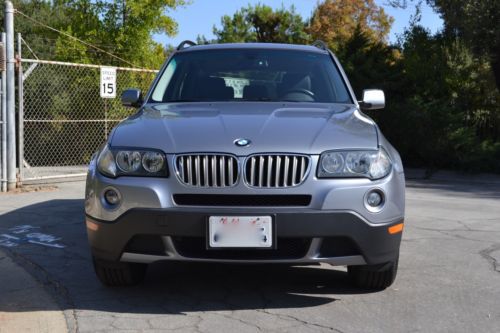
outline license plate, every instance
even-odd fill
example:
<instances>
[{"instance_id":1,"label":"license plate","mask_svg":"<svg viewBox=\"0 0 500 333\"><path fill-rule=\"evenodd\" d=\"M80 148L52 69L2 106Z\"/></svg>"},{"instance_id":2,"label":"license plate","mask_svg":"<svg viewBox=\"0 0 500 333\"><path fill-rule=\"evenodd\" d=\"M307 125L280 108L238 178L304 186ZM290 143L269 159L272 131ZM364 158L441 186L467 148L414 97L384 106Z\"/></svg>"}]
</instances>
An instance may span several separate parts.
<instances>
[{"instance_id":1,"label":"license plate","mask_svg":"<svg viewBox=\"0 0 500 333\"><path fill-rule=\"evenodd\" d=\"M210 248L271 248L273 245L273 239L272 216L209 216L208 236Z\"/></svg>"}]
</instances>

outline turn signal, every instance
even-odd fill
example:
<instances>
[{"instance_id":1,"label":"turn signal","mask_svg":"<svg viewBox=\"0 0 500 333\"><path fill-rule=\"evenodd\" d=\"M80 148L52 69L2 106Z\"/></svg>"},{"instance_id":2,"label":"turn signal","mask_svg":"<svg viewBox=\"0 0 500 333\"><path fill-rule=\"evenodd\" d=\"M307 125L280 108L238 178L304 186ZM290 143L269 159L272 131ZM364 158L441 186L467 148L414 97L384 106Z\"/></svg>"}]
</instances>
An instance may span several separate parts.
<instances>
[{"instance_id":1,"label":"turn signal","mask_svg":"<svg viewBox=\"0 0 500 333\"><path fill-rule=\"evenodd\" d=\"M89 220L86 220L86 226L89 230L93 231L97 231L99 229L99 225Z\"/></svg>"},{"instance_id":2,"label":"turn signal","mask_svg":"<svg viewBox=\"0 0 500 333\"><path fill-rule=\"evenodd\" d=\"M400 223L395 225L394 225L388 228L388 232L391 234L395 234L399 233L403 231L404 223Z\"/></svg>"}]
</instances>

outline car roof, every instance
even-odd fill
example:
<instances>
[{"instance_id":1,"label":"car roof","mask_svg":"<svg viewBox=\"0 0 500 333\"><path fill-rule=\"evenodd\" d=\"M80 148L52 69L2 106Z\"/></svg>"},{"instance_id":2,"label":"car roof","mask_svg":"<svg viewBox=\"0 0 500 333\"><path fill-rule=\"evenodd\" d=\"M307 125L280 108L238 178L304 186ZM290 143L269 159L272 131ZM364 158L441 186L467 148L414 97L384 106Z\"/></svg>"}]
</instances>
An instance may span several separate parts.
<instances>
[{"instance_id":1,"label":"car roof","mask_svg":"<svg viewBox=\"0 0 500 333\"><path fill-rule=\"evenodd\" d=\"M226 43L222 44L213 44L195 45L183 48L177 52L191 52L195 51L216 50L239 49L257 49L280 50L287 50L302 51L320 53L328 53L327 51L319 48L315 46L307 45L286 44L274 43Z\"/></svg>"}]
</instances>

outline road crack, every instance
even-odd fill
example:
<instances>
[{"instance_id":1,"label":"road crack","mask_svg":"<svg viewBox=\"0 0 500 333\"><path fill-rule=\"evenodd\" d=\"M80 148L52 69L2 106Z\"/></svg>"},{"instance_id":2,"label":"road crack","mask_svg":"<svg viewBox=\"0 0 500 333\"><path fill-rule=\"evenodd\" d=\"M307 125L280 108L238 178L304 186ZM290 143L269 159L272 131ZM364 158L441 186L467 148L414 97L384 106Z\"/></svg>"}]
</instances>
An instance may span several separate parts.
<instances>
[{"instance_id":1,"label":"road crack","mask_svg":"<svg viewBox=\"0 0 500 333\"><path fill-rule=\"evenodd\" d=\"M256 311L268 314L285 320L287 319L292 320L304 325L309 326L317 327L323 329L329 330L334 332L343 333L345 333L344 332L336 328L312 322L307 321L291 315L274 313L264 309L257 309Z\"/></svg>"},{"instance_id":2,"label":"road crack","mask_svg":"<svg viewBox=\"0 0 500 333\"><path fill-rule=\"evenodd\" d=\"M333 327L320 324L308 321L288 314L284 314L274 313L268 310L269 306L273 300L266 296L263 292L261 296L265 302L264 308L260 309L256 309L256 311L264 313L284 320L292 320L298 323L303 325L315 327L326 330L339 333L345 333L341 330ZM335 302L339 299L334 299Z\"/></svg>"},{"instance_id":3,"label":"road crack","mask_svg":"<svg viewBox=\"0 0 500 333\"><path fill-rule=\"evenodd\" d=\"M12 261L19 265L29 273L54 299L59 306L65 317L69 333L70 332L79 332L78 321L76 314L75 307L69 295L69 292L65 286L54 278L41 266L31 260L26 256L20 253L7 249L4 252L10 257Z\"/></svg>"},{"instance_id":4,"label":"road crack","mask_svg":"<svg viewBox=\"0 0 500 333\"><path fill-rule=\"evenodd\" d=\"M499 264L497 259L491 255L492 253L500 250L500 244L495 244L493 245L480 251L479 254L490 263L490 265L493 271L496 272L500 273L500 264Z\"/></svg>"},{"instance_id":5,"label":"road crack","mask_svg":"<svg viewBox=\"0 0 500 333\"><path fill-rule=\"evenodd\" d=\"M415 229L435 232L439 233L443 235L462 240L465 240L484 243L485 241L486 240L463 236L455 233L462 232L476 232L489 233L500 232L500 231L486 230L464 229L441 229L425 227L413 226L410 227Z\"/></svg>"}]
</instances>

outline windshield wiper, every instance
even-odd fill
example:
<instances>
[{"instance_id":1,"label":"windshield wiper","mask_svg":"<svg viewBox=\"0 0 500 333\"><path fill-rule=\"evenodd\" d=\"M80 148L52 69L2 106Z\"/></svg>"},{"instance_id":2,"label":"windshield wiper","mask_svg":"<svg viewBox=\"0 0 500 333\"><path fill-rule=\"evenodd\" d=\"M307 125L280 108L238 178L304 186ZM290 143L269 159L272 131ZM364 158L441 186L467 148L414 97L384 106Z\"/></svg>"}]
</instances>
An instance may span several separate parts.
<instances>
[{"instance_id":1,"label":"windshield wiper","mask_svg":"<svg viewBox=\"0 0 500 333\"><path fill-rule=\"evenodd\" d=\"M201 100L191 99L174 99L176 100L171 100L163 101L163 103L172 103L189 102L202 102Z\"/></svg>"},{"instance_id":2,"label":"windshield wiper","mask_svg":"<svg viewBox=\"0 0 500 333\"><path fill-rule=\"evenodd\" d=\"M256 98L248 99L240 98L234 100L237 101L248 101L253 102L266 101L268 102L275 101L270 98L264 97L260 98Z\"/></svg>"}]
</instances>

